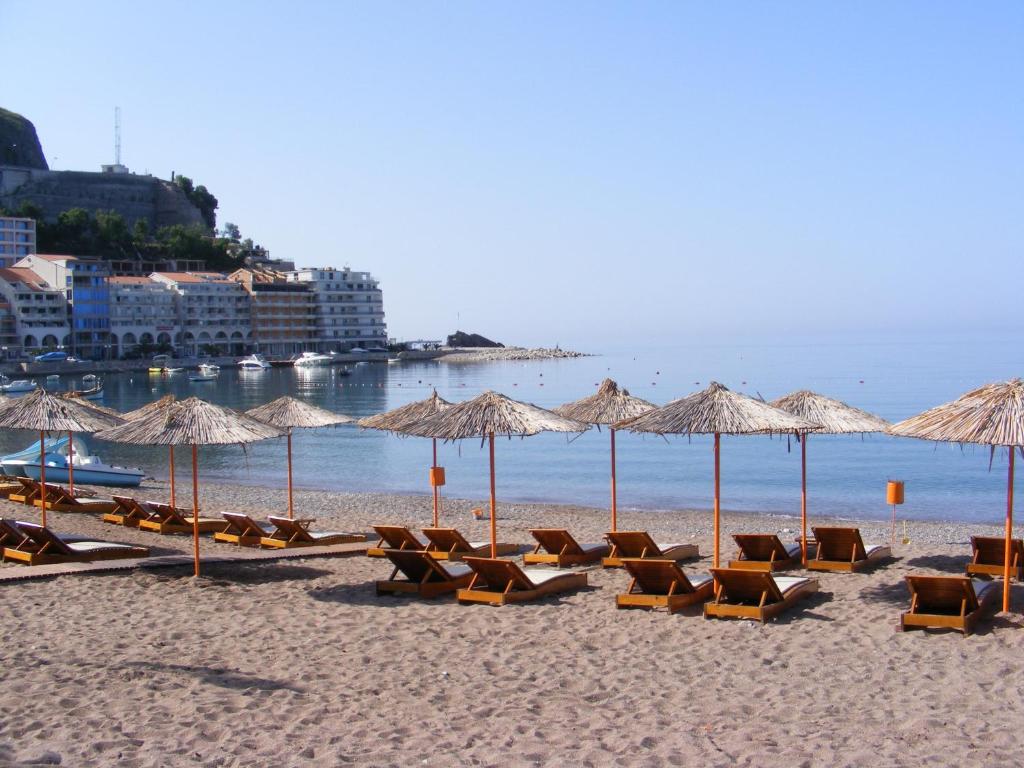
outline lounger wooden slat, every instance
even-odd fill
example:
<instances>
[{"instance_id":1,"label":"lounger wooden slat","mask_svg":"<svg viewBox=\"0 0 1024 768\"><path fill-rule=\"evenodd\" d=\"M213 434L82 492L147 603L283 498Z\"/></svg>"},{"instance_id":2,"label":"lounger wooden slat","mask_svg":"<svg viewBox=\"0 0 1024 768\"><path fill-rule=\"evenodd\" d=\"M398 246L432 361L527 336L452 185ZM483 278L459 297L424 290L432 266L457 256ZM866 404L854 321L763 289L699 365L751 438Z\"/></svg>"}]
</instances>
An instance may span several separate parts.
<instances>
[{"instance_id":1,"label":"lounger wooden slat","mask_svg":"<svg viewBox=\"0 0 1024 768\"><path fill-rule=\"evenodd\" d=\"M35 500L39 497L41 490L41 486L39 482L26 477L19 477L17 480L21 486L20 490L16 490L8 495L8 500L30 506L33 505Z\"/></svg>"},{"instance_id":2,"label":"lounger wooden slat","mask_svg":"<svg viewBox=\"0 0 1024 768\"><path fill-rule=\"evenodd\" d=\"M192 511L172 506L162 502L146 502L145 506L150 512L148 517L139 521L138 526L139 530L153 532L163 535L180 534L193 534L193 529ZM213 518L200 517L198 523L199 533L218 532L226 528L224 520Z\"/></svg>"},{"instance_id":3,"label":"lounger wooden slat","mask_svg":"<svg viewBox=\"0 0 1024 768\"><path fill-rule=\"evenodd\" d=\"M733 537L739 549L737 559L729 561L728 567L734 569L759 570L772 572L793 567L801 562L801 548L799 543L785 545L776 534L735 534Z\"/></svg>"},{"instance_id":4,"label":"lounger wooden slat","mask_svg":"<svg viewBox=\"0 0 1024 768\"><path fill-rule=\"evenodd\" d=\"M984 575L1002 577L1005 572L1004 566L1005 560L1005 539L1000 537L990 537L972 536L971 541L973 553L972 560L966 567L966 575ZM1011 579L1024 580L1024 540L1018 539L1011 539Z\"/></svg>"},{"instance_id":5,"label":"lounger wooden slat","mask_svg":"<svg viewBox=\"0 0 1024 768\"><path fill-rule=\"evenodd\" d=\"M419 551L427 550L427 545L420 541L407 527L392 525L372 525L374 529L381 538L374 546L367 549L367 557L373 557L384 558L386 549L393 549Z\"/></svg>"},{"instance_id":6,"label":"lounger wooden slat","mask_svg":"<svg viewBox=\"0 0 1024 768\"><path fill-rule=\"evenodd\" d=\"M773 576L770 572L735 569L712 568L711 573L717 582L713 601L704 605L704 618L738 618L764 622L818 590L818 579L812 578Z\"/></svg>"},{"instance_id":7,"label":"lounger wooden slat","mask_svg":"<svg viewBox=\"0 0 1024 768\"><path fill-rule=\"evenodd\" d=\"M468 587L457 592L457 599L462 603L484 603L497 605L534 600L549 595L587 586L587 574L583 572L561 572L538 568L520 568L518 564L510 560L468 557L462 561L473 570L473 577Z\"/></svg>"},{"instance_id":8,"label":"lounger wooden slat","mask_svg":"<svg viewBox=\"0 0 1024 768\"><path fill-rule=\"evenodd\" d=\"M861 570L884 559L891 557L891 548L883 545L866 546L863 542L858 528L830 527L817 527L813 529L817 545L814 557L808 559L807 568L812 570L840 572L852 572Z\"/></svg>"},{"instance_id":9,"label":"lounger wooden slat","mask_svg":"<svg viewBox=\"0 0 1024 768\"><path fill-rule=\"evenodd\" d=\"M900 631L921 628L947 628L962 632L965 636L971 632L984 611L1001 601L1003 582L977 580L962 576L918 576L910 575L905 578L911 594L910 611L900 614Z\"/></svg>"},{"instance_id":10,"label":"lounger wooden slat","mask_svg":"<svg viewBox=\"0 0 1024 768\"><path fill-rule=\"evenodd\" d=\"M650 608L666 607L670 614L681 608L705 602L713 596L713 580L711 575L689 577L675 561L669 560L622 558L622 565L632 578L627 592L616 596L616 607L621 608L641 607Z\"/></svg>"},{"instance_id":11,"label":"lounger wooden slat","mask_svg":"<svg viewBox=\"0 0 1024 768\"><path fill-rule=\"evenodd\" d=\"M214 532L213 539L218 542L235 544L241 546L259 547L263 538L270 536L273 531L271 527L258 522L246 514L242 513L225 512L221 514L224 519L217 523L221 529Z\"/></svg>"},{"instance_id":12,"label":"lounger wooden slat","mask_svg":"<svg viewBox=\"0 0 1024 768\"><path fill-rule=\"evenodd\" d=\"M623 558L649 558L676 561L699 558L699 548L697 544L685 543L659 545L654 541L647 531L621 531L607 532L606 537L611 545L610 553L602 561L603 567L622 567Z\"/></svg>"},{"instance_id":13,"label":"lounger wooden slat","mask_svg":"<svg viewBox=\"0 0 1024 768\"><path fill-rule=\"evenodd\" d=\"M4 547L2 556L4 560L31 565L70 562L88 562L100 560L140 558L149 556L149 548L103 541L63 539L55 534L48 528L31 523L19 522L18 526L26 535L25 541L15 547Z\"/></svg>"},{"instance_id":14,"label":"lounger wooden slat","mask_svg":"<svg viewBox=\"0 0 1024 768\"><path fill-rule=\"evenodd\" d=\"M566 529L532 529L530 532L537 542L534 551L524 555L524 564L552 564L559 568L592 564L598 562L610 552L607 543L593 544L580 544Z\"/></svg>"},{"instance_id":15,"label":"lounger wooden slat","mask_svg":"<svg viewBox=\"0 0 1024 768\"><path fill-rule=\"evenodd\" d=\"M260 542L261 546L271 548L288 548L308 546L328 546L337 544L361 542L366 540L366 536L360 533L331 531L309 531L309 525L315 521L311 519L295 519L269 515L268 520L275 530L270 536L261 537Z\"/></svg>"},{"instance_id":16,"label":"lounger wooden slat","mask_svg":"<svg viewBox=\"0 0 1024 768\"><path fill-rule=\"evenodd\" d=\"M466 556L473 556L490 557L490 543L485 541L477 542L468 542L458 529L452 528L424 528L423 533L427 538L429 542L427 550L435 559L446 560L458 560ZM507 543L497 543L497 556L515 554L520 550L518 545Z\"/></svg>"},{"instance_id":17,"label":"lounger wooden slat","mask_svg":"<svg viewBox=\"0 0 1024 768\"><path fill-rule=\"evenodd\" d=\"M411 550L385 549L385 557L390 560L395 567L389 579L375 582L377 594L412 594L422 598L432 598L445 594L449 594L469 585L473 576L473 571L463 563L441 563L423 550ZM404 579L396 578L399 574L404 575Z\"/></svg>"},{"instance_id":18,"label":"lounger wooden slat","mask_svg":"<svg viewBox=\"0 0 1024 768\"><path fill-rule=\"evenodd\" d=\"M113 495L112 499L116 505L114 509L104 514L102 520L107 523L129 527L138 527L139 522L150 516L151 512L146 505L146 502L141 502L131 497L117 495Z\"/></svg>"},{"instance_id":19,"label":"lounger wooden slat","mask_svg":"<svg viewBox=\"0 0 1024 768\"><path fill-rule=\"evenodd\" d=\"M18 480L18 478L5 478L0 481L0 498L9 498L11 494L17 494L25 487Z\"/></svg>"}]
</instances>

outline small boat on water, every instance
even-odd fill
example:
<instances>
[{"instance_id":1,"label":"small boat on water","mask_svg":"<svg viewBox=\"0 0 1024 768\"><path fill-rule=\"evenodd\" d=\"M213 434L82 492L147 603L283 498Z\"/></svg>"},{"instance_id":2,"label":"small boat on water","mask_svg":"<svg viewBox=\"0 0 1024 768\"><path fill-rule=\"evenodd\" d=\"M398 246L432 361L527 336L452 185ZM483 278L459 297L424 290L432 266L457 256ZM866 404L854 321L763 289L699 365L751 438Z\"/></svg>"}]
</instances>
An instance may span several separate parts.
<instances>
[{"instance_id":1,"label":"small boat on water","mask_svg":"<svg viewBox=\"0 0 1024 768\"><path fill-rule=\"evenodd\" d=\"M201 370L197 373L193 373L189 374L189 381L193 383L212 382L218 379L218 373L206 373Z\"/></svg>"},{"instance_id":2,"label":"small boat on water","mask_svg":"<svg viewBox=\"0 0 1024 768\"><path fill-rule=\"evenodd\" d=\"M294 367L325 367L333 364L333 358L327 355L306 351L308 352L302 352L300 356L293 361Z\"/></svg>"},{"instance_id":3,"label":"small boat on water","mask_svg":"<svg viewBox=\"0 0 1024 768\"><path fill-rule=\"evenodd\" d=\"M7 394L22 394L34 391L37 386L34 380L23 379L11 380L6 376L0 375L0 393Z\"/></svg>"},{"instance_id":4,"label":"small boat on water","mask_svg":"<svg viewBox=\"0 0 1024 768\"><path fill-rule=\"evenodd\" d=\"M210 374L216 374L220 372L220 366L212 363L201 363L198 367L199 373Z\"/></svg>"},{"instance_id":5,"label":"small boat on water","mask_svg":"<svg viewBox=\"0 0 1024 768\"><path fill-rule=\"evenodd\" d=\"M76 483L120 487L134 487L140 484L145 473L140 469L120 467L105 464L98 456L92 454L85 439L75 434L73 446L73 470ZM45 452L44 457L47 482L66 483L69 479L68 464L69 438L65 436L58 438L48 438L44 443ZM13 476L25 476L36 480L40 479L39 453L41 448L38 440L22 451L0 458L0 464L6 474Z\"/></svg>"},{"instance_id":6,"label":"small boat on water","mask_svg":"<svg viewBox=\"0 0 1024 768\"><path fill-rule=\"evenodd\" d=\"M262 355L257 353L249 356L238 361L238 367L243 371L261 371L269 369L271 366Z\"/></svg>"},{"instance_id":7,"label":"small boat on water","mask_svg":"<svg viewBox=\"0 0 1024 768\"><path fill-rule=\"evenodd\" d=\"M46 376L46 382L51 383L55 383L60 381L60 374L51 374Z\"/></svg>"},{"instance_id":8,"label":"small boat on water","mask_svg":"<svg viewBox=\"0 0 1024 768\"><path fill-rule=\"evenodd\" d=\"M72 390L68 392L69 396L81 399L94 400L102 399L104 384L102 379L93 374L89 374L83 377L82 382L86 388L81 390Z\"/></svg>"}]
</instances>

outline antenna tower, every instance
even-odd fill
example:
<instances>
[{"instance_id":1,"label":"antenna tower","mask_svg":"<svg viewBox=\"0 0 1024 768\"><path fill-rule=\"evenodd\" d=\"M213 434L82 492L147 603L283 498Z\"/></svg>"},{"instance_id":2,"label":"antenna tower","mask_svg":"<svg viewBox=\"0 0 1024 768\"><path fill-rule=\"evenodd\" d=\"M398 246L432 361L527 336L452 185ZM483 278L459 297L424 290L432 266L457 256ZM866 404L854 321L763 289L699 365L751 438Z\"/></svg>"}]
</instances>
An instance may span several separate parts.
<instances>
[{"instance_id":1,"label":"antenna tower","mask_svg":"<svg viewBox=\"0 0 1024 768\"><path fill-rule=\"evenodd\" d=\"M114 143L115 157L115 165L121 165L121 124L120 107L116 105L115 110Z\"/></svg>"}]
</instances>

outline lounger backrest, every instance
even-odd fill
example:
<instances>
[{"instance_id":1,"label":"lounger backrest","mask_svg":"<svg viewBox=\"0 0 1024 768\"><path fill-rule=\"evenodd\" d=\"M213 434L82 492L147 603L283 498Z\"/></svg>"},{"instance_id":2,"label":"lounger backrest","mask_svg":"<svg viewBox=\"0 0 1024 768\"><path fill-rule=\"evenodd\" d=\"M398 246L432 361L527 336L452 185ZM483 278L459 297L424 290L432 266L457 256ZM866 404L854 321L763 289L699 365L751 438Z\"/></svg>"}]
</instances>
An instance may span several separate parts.
<instances>
[{"instance_id":1,"label":"lounger backrest","mask_svg":"<svg viewBox=\"0 0 1024 768\"><path fill-rule=\"evenodd\" d=\"M14 548L18 545L25 539L26 535L20 528L16 521L0 518L0 548L6 546Z\"/></svg>"},{"instance_id":2,"label":"lounger backrest","mask_svg":"<svg viewBox=\"0 0 1024 768\"><path fill-rule=\"evenodd\" d=\"M790 556L780 539L774 534L734 534L733 537L744 557L748 560L762 562L787 560Z\"/></svg>"},{"instance_id":3,"label":"lounger backrest","mask_svg":"<svg viewBox=\"0 0 1024 768\"><path fill-rule=\"evenodd\" d=\"M975 563L990 565L1004 565L1005 557L1005 538L991 537L971 536L971 540ZM1020 566L1024 560L1024 542L1020 539L1011 539L1011 565Z\"/></svg>"},{"instance_id":4,"label":"lounger backrest","mask_svg":"<svg viewBox=\"0 0 1024 768\"><path fill-rule=\"evenodd\" d=\"M814 527L813 531L817 542L817 559L848 562L866 559L866 551L858 528L826 527Z\"/></svg>"},{"instance_id":5,"label":"lounger backrest","mask_svg":"<svg viewBox=\"0 0 1024 768\"><path fill-rule=\"evenodd\" d=\"M409 580L418 583L444 581L450 580L448 573L428 554L421 550L411 550L385 549L384 554Z\"/></svg>"},{"instance_id":6,"label":"lounger backrest","mask_svg":"<svg viewBox=\"0 0 1024 768\"><path fill-rule=\"evenodd\" d=\"M576 555L583 554L583 550L575 539L564 529L533 529L529 532L549 554L563 554Z\"/></svg>"},{"instance_id":7,"label":"lounger backrest","mask_svg":"<svg viewBox=\"0 0 1024 768\"><path fill-rule=\"evenodd\" d=\"M711 572L726 596L733 602L759 604L763 595L767 594L765 604L782 601L783 596L771 573L736 569L712 568Z\"/></svg>"},{"instance_id":8,"label":"lounger backrest","mask_svg":"<svg viewBox=\"0 0 1024 768\"><path fill-rule=\"evenodd\" d=\"M55 553L66 555L75 554L64 541L59 538L48 528L33 523L19 522L18 526L25 534L27 538L41 550L51 554Z\"/></svg>"},{"instance_id":9,"label":"lounger backrest","mask_svg":"<svg viewBox=\"0 0 1024 768\"><path fill-rule=\"evenodd\" d=\"M182 514L182 510L167 503L161 502L146 502L142 505L144 510L147 510L152 514L156 515L162 522L180 525L187 525L192 522L191 515L187 518ZM240 518L251 519L246 515L239 515ZM236 513L224 513L225 518L230 514Z\"/></svg>"},{"instance_id":10,"label":"lounger backrest","mask_svg":"<svg viewBox=\"0 0 1024 768\"><path fill-rule=\"evenodd\" d=\"M639 558L644 557L656 557L663 554L647 531L616 531L607 533L608 538L617 549L617 554L621 557Z\"/></svg>"},{"instance_id":11,"label":"lounger backrest","mask_svg":"<svg viewBox=\"0 0 1024 768\"><path fill-rule=\"evenodd\" d=\"M473 551L473 548L460 532L456 529L452 528L424 528L423 533L434 546L441 551L450 552L468 552Z\"/></svg>"},{"instance_id":12,"label":"lounger backrest","mask_svg":"<svg viewBox=\"0 0 1024 768\"><path fill-rule=\"evenodd\" d=\"M48 501L52 500L58 503L62 503L74 505L78 500L67 488L58 484L50 483L45 483L47 499Z\"/></svg>"},{"instance_id":13,"label":"lounger backrest","mask_svg":"<svg viewBox=\"0 0 1024 768\"><path fill-rule=\"evenodd\" d=\"M478 581L482 580L489 589L497 591L533 590L536 586L514 561L507 560L467 557L462 561L472 568L476 575Z\"/></svg>"},{"instance_id":14,"label":"lounger backrest","mask_svg":"<svg viewBox=\"0 0 1024 768\"><path fill-rule=\"evenodd\" d=\"M381 525L374 525L373 527L387 547L393 549L413 550L422 551L424 546L409 529L403 526Z\"/></svg>"},{"instance_id":15,"label":"lounger backrest","mask_svg":"<svg viewBox=\"0 0 1024 768\"><path fill-rule=\"evenodd\" d=\"M690 581L675 561L625 558L622 563L627 572L634 578L644 593L659 595L668 595L671 589L672 594L683 594L692 593L694 589Z\"/></svg>"},{"instance_id":16,"label":"lounger backrest","mask_svg":"<svg viewBox=\"0 0 1024 768\"><path fill-rule=\"evenodd\" d=\"M294 541L311 542L315 540L305 528L294 520L278 516L269 516L268 520L277 529L274 533L274 537L279 537L287 541Z\"/></svg>"},{"instance_id":17,"label":"lounger backrest","mask_svg":"<svg viewBox=\"0 0 1024 768\"><path fill-rule=\"evenodd\" d=\"M933 613L949 613L955 615L970 613L979 608L979 601L970 578L958 576L915 576L907 575L906 580L911 593L916 599L916 608L918 612Z\"/></svg>"},{"instance_id":18,"label":"lounger backrest","mask_svg":"<svg viewBox=\"0 0 1024 768\"><path fill-rule=\"evenodd\" d=\"M223 512L222 515L229 525L225 533L230 532L242 536L264 536L265 534L263 527L249 516L243 513Z\"/></svg>"}]
</instances>

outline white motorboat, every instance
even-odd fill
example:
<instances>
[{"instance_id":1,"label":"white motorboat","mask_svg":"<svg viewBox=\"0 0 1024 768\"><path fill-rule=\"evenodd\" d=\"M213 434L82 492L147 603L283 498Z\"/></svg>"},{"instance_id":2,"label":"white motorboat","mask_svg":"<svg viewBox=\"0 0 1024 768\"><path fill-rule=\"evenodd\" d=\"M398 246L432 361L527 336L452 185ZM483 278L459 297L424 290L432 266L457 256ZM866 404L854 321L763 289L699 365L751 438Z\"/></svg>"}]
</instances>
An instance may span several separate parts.
<instances>
[{"instance_id":1,"label":"white motorboat","mask_svg":"<svg viewBox=\"0 0 1024 768\"><path fill-rule=\"evenodd\" d=\"M5 376L0 376L0 391L4 394L21 394L34 391L37 387L35 380L22 379L12 380Z\"/></svg>"},{"instance_id":2,"label":"white motorboat","mask_svg":"<svg viewBox=\"0 0 1024 768\"><path fill-rule=\"evenodd\" d=\"M119 467L105 464L98 456L91 454L88 445L80 435L74 435L73 464L75 481L85 484L121 487L133 487L139 485L144 475L142 469ZM68 462L68 437L47 438L45 445L46 478L48 482L65 483L69 481ZM0 458L0 465L8 475L29 477L36 480L40 479L39 451L40 445L37 441L22 451Z\"/></svg>"},{"instance_id":3,"label":"white motorboat","mask_svg":"<svg viewBox=\"0 0 1024 768\"><path fill-rule=\"evenodd\" d=\"M190 382L196 383L207 382L212 382L218 379L218 373L206 373L201 370L197 373L191 373L188 377Z\"/></svg>"},{"instance_id":4,"label":"white motorboat","mask_svg":"<svg viewBox=\"0 0 1024 768\"><path fill-rule=\"evenodd\" d=\"M220 372L220 366L212 363L203 363L198 366L199 372L205 374L216 374Z\"/></svg>"},{"instance_id":5,"label":"white motorboat","mask_svg":"<svg viewBox=\"0 0 1024 768\"><path fill-rule=\"evenodd\" d=\"M270 369L271 366L261 354L254 354L242 359L238 363L239 370L248 371L260 371Z\"/></svg>"},{"instance_id":6,"label":"white motorboat","mask_svg":"<svg viewBox=\"0 0 1024 768\"><path fill-rule=\"evenodd\" d=\"M299 357L294 360L293 365L296 367L316 367L329 366L333 364L333 358L327 355L311 352L303 352Z\"/></svg>"}]
</instances>

